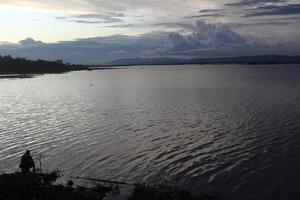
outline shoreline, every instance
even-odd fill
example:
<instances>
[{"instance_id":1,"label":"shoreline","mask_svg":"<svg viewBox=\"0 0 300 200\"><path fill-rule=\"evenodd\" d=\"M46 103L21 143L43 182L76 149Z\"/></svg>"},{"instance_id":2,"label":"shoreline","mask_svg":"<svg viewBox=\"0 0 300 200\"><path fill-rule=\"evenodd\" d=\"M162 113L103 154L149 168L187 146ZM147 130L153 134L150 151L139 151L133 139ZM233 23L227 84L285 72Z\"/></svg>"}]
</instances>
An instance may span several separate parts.
<instances>
[{"instance_id":1,"label":"shoreline","mask_svg":"<svg viewBox=\"0 0 300 200\"><path fill-rule=\"evenodd\" d=\"M102 200L106 197L116 197L120 196L127 200L160 200L164 199L175 200L216 200L221 198L216 196L206 195L196 196L186 190L181 189L171 184L166 180L162 180L158 183L154 184L139 183L133 184L104 180L81 178L92 181L97 181L89 186L74 185L73 179L77 177L69 177L70 179L64 184L60 184L56 183L57 179L63 176L59 170L48 172L43 172L42 170L38 169L36 173L29 172L25 173L17 172L0 174L0 196L5 198L7 200L30 200L34 199L45 200L66 200L64 199L73 200ZM133 187L130 193L126 195L121 193L120 185L122 184L129 185Z\"/></svg>"}]
</instances>

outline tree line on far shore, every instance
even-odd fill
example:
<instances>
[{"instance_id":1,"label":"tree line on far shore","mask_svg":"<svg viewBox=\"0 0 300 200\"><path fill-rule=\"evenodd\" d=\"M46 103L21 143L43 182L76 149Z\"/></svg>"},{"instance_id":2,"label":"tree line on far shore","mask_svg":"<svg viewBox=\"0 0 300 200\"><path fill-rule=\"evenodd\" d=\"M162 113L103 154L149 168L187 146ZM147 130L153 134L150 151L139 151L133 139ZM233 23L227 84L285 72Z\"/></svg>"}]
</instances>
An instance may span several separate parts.
<instances>
[{"instance_id":1,"label":"tree line on far shore","mask_svg":"<svg viewBox=\"0 0 300 200\"><path fill-rule=\"evenodd\" d=\"M54 73L60 73L77 70L85 70L89 68L87 66L64 63L60 60L53 61L37 60L36 61L24 59L25 58L13 58L10 56L1 56L0 54L0 74L33 74Z\"/></svg>"}]
</instances>

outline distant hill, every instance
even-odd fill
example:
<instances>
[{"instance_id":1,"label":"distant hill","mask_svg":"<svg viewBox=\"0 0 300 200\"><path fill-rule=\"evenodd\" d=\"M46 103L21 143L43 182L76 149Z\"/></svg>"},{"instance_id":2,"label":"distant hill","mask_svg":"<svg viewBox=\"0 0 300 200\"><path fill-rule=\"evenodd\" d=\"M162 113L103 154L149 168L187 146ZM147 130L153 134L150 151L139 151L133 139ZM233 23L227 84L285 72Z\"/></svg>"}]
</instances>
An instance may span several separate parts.
<instances>
[{"instance_id":1,"label":"distant hill","mask_svg":"<svg viewBox=\"0 0 300 200\"><path fill-rule=\"evenodd\" d=\"M77 65L64 64L63 62L59 60L51 62L52 61L39 60L35 61L29 60L22 58L13 58L10 56L0 56L0 74L33 74L54 73L61 73L69 71L77 70L81 70L88 69L88 67L87 66Z\"/></svg>"},{"instance_id":2,"label":"distant hill","mask_svg":"<svg viewBox=\"0 0 300 200\"><path fill-rule=\"evenodd\" d=\"M119 59L108 63L110 65L158 65L181 64L300 64L300 56L293 56L271 55L262 55L260 56L252 56L234 57L212 58L199 58L189 59L167 58L142 58L136 57L138 58Z\"/></svg>"}]
</instances>

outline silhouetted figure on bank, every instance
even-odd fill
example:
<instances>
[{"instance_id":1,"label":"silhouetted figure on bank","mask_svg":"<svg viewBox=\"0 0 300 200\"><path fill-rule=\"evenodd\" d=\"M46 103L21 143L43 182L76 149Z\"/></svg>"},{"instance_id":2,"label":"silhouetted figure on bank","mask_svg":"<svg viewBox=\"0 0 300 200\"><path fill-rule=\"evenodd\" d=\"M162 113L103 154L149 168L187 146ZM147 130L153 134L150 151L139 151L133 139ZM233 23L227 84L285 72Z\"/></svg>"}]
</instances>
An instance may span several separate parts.
<instances>
[{"instance_id":1,"label":"silhouetted figure on bank","mask_svg":"<svg viewBox=\"0 0 300 200\"><path fill-rule=\"evenodd\" d=\"M20 167L22 172L25 173L26 173L30 172L30 168L33 168L33 172L35 172L35 164L30 154L30 152L28 149L23 156L21 158L21 162L19 166Z\"/></svg>"}]
</instances>

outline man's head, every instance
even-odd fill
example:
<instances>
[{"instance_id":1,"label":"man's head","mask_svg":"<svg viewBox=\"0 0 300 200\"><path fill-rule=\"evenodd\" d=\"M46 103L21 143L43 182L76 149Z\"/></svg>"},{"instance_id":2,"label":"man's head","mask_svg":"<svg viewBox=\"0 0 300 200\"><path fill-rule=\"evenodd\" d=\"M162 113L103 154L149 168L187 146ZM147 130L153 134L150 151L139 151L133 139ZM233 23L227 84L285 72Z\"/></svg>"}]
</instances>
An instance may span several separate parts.
<instances>
[{"instance_id":1,"label":"man's head","mask_svg":"<svg viewBox=\"0 0 300 200\"><path fill-rule=\"evenodd\" d=\"M30 154L30 150L26 150L26 154L30 155L28 154Z\"/></svg>"}]
</instances>

